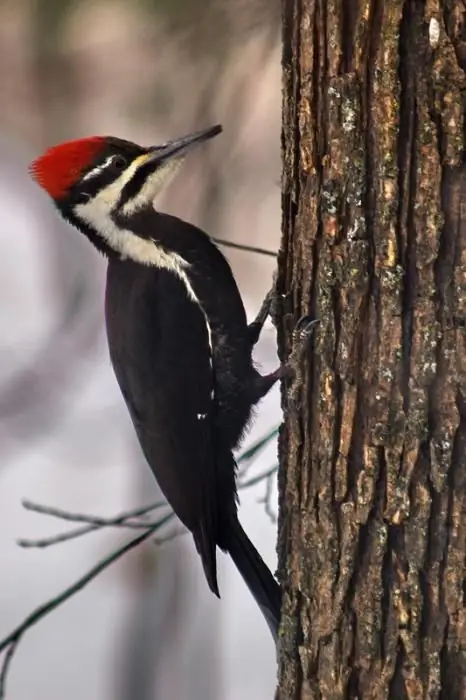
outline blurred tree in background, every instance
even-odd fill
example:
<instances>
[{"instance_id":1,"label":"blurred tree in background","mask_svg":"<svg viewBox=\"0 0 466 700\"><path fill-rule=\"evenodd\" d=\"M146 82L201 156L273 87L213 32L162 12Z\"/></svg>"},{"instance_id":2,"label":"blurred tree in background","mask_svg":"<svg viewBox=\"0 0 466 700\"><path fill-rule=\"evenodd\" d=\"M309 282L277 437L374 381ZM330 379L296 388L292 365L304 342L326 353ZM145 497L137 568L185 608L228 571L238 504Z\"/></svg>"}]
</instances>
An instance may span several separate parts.
<instances>
[{"instance_id":1,"label":"blurred tree in background","mask_svg":"<svg viewBox=\"0 0 466 700\"><path fill-rule=\"evenodd\" d=\"M278 315L281 355L289 353L292 327L301 314L314 313L321 321L304 384L283 396L286 419L280 442L281 463L279 537L280 574L284 589L279 698L311 700L440 698L458 700L466 698L466 467L466 352L465 341L466 271L464 126L466 77L464 3L406 0L322 2L283 0L283 234L278 285L283 300Z\"/></svg>"}]
</instances>

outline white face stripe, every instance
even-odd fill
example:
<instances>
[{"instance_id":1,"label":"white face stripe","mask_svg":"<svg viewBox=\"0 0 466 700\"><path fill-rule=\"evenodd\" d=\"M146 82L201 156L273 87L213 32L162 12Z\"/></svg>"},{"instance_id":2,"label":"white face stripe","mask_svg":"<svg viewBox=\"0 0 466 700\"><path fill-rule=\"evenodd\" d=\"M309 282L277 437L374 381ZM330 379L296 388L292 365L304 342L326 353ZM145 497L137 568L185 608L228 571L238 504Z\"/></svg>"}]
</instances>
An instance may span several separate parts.
<instances>
[{"instance_id":1,"label":"white face stripe","mask_svg":"<svg viewBox=\"0 0 466 700\"><path fill-rule=\"evenodd\" d=\"M122 260L128 258L140 264L169 270L174 273L184 282L189 298L199 303L186 274L185 269L190 266L181 256L174 252L167 252L156 244L155 240L141 238L129 230L118 227L112 217L106 197L101 197L99 193L97 196L75 207L75 213L78 218L93 228L109 246L113 250L121 255Z\"/></svg>"},{"instance_id":2,"label":"white face stripe","mask_svg":"<svg viewBox=\"0 0 466 700\"><path fill-rule=\"evenodd\" d=\"M105 168L109 166L113 160L114 156L112 155L107 158L104 162L104 163L97 166L90 171L85 175L83 176L82 180L85 181L92 178L96 176L105 170Z\"/></svg>"}]
</instances>

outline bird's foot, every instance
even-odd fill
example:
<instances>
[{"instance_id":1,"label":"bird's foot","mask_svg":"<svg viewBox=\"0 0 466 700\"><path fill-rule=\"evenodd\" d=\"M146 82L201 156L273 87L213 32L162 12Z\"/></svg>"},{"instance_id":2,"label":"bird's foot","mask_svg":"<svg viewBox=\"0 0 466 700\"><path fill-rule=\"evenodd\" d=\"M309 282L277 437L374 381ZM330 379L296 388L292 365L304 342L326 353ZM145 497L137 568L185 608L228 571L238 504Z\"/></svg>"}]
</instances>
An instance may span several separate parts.
<instances>
[{"instance_id":1,"label":"bird's foot","mask_svg":"<svg viewBox=\"0 0 466 700\"><path fill-rule=\"evenodd\" d=\"M300 363L309 346L309 343L313 335L314 330L319 323L319 319L314 319L307 315L303 315L298 321L292 333L292 350L288 362L288 364L292 366L296 369L296 365Z\"/></svg>"},{"instance_id":2,"label":"bird's foot","mask_svg":"<svg viewBox=\"0 0 466 700\"><path fill-rule=\"evenodd\" d=\"M271 288L264 299L258 313L255 318L248 327L248 331L251 343L252 347L258 342L260 334L267 318L270 316L272 320L276 317L277 295L276 286L277 273L275 270L273 277L273 283Z\"/></svg>"},{"instance_id":3,"label":"bird's foot","mask_svg":"<svg viewBox=\"0 0 466 700\"><path fill-rule=\"evenodd\" d=\"M291 390L293 391L299 388L302 384L302 371L301 366L304 355L309 346L309 342L312 337L314 329L319 321L308 316L303 316L297 323L292 335L292 350L287 362L281 365L273 372L264 376L258 375L253 385L251 397L252 402L255 403L268 393L268 392L279 379L288 379L292 381Z\"/></svg>"},{"instance_id":4,"label":"bird's foot","mask_svg":"<svg viewBox=\"0 0 466 700\"><path fill-rule=\"evenodd\" d=\"M288 391L288 405L291 410L298 410L300 405L299 397L301 388L304 382L303 367L303 360L305 355L308 350L315 329L320 320L311 318L310 316L305 315L300 318L295 327L292 334L292 349L289 357L284 369L286 373L285 376L291 380L291 385Z\"/></svg>"}]
</instances>

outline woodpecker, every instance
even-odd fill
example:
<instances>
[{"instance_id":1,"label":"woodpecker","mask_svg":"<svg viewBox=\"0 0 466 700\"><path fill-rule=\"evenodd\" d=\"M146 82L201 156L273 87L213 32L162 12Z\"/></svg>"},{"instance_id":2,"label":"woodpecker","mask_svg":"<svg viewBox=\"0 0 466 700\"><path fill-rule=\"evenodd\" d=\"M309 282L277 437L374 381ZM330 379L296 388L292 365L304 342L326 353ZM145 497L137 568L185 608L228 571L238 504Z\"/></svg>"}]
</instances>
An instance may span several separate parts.
<instances>
[{"instance_id":1,"label":"woodpecker","mask_svg":"<svg viewBox=\"0 0 466 700\"><path fill-rule=\"evenodd\" d=\"M282 596L277 582L240 525L237 514L236 466L233 451L237 448L250 421L253 408L278 379L293 371L289 363L264 377L255 369L251 355L271 306L269 294L256 319L248 325L242 299L227 260L206 233L187 222L154 209L154 200L177 173L189 150L221 133L222 127L218 125L157 146L144 147L115 137L93 137L66 142L48 149L29 166L34 180L49 194L63 218L85 235L108 260L105 301L105 317L110 360L143 452L169 505L192 535L210 588L218 597L216 547L230 554L263 614L276 641L278 632ZM303 338L313 324L307 324Z\"/></svg>"}]
</instances>

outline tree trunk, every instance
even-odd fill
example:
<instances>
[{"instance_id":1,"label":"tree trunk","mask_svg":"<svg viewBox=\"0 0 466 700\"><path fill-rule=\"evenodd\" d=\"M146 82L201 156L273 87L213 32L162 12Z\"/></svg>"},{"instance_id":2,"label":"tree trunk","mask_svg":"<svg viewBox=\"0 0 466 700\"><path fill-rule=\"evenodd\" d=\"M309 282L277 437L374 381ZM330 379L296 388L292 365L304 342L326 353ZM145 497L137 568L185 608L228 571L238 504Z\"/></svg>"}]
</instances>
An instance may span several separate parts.
<instances>
[{"instance_id":1,"label":"tree trunk","mask_svg":"<svg viewBox=\"0 0 466 700\"><path fill-rule=\"evenodd\" d=\"M291 351L293 326L302 314L316 315L321 321L305 364L304 380L283 389L284 424L280 440L279 573L284 590L278 698L285 699L466 699L466 332L466 168L463 164L465 129L466 10L462 0L282 0L284 30L283 69L283 234L277 285L281 296L277 314L281 358Z\"/></svg>"}]
</instances>

